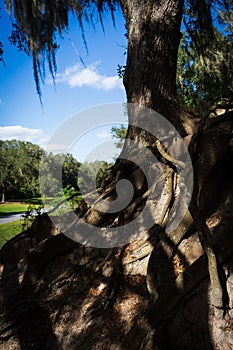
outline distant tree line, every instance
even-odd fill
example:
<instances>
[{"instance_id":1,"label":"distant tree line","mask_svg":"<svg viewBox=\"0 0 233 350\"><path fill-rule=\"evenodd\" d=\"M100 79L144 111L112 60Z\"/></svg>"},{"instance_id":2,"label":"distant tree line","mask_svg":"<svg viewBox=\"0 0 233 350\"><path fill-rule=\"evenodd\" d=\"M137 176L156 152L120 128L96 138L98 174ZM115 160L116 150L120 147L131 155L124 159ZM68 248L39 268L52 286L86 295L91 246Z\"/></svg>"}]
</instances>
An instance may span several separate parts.
<instances>
[{"instance_id":1,"label":"distant tree line","mask_svg":"<svg viewBox=\"0 0 233 350\"><path fill-rule=\"evenodd\" d=\"M62 176L62 183L63 189L79 192L79 187L78 183L82 184L81 188L88 189L88 184L91 179L98 184L101 180L105 171L110 166L105 162L97 162L81 164L70 154L59 154L47 153L39 146L30 142L15 140L8 140L4 141L0 140L0 190L2 202L12 199L25 199L41 196L40 187L41 184L46 195L51 196L61 191L59 178L61 166L63 167ZM43 184L39 183L39 170L45 174L42 178Z\"/></svg>"}]
</instances>

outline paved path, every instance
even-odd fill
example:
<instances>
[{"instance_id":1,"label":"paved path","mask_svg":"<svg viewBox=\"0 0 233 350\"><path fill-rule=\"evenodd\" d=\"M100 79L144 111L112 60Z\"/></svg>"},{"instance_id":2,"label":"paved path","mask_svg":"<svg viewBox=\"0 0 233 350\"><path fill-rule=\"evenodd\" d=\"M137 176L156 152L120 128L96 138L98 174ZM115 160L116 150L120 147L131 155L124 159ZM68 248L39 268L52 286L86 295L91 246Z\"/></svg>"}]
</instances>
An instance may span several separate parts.
<instances>
[{"instance_id":1,"label":"paved path","mask_svg":"<svg viewBox=\"0 0 233 350\"><path fill-rule=\"evenodd\" d=\"M17 220L19 220L23 217L21 216L25 213L20 213L18 214L11 215L1 216L0 219L0 224L5 224L3 223L11 222Z\"/></svg>"}]
</instances>

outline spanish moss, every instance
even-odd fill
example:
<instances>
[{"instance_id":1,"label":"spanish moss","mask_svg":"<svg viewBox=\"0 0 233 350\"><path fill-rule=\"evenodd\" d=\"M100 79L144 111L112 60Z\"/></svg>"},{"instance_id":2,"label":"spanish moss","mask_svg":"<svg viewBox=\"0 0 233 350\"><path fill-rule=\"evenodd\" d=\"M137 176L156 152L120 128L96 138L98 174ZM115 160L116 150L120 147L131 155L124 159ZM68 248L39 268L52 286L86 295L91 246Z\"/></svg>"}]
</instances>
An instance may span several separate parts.
<instances>
[{"instance_id":1,"label":"spanish moss","mask_svg":"<svg viewBox=\"0 0 233 350\"><path fill-rule=\"evenodd\" d=\"M45 62L48 62L48 69L55 81L56 67L56 52L58 48L57 39L62 34L63 30L69 30L69 15L72 14L76 16L82 33L83 42L87 50L87 45L84 32L84 22L91 23L94 16L98 16L103 27L103 21L102 16L103 12L109 9L114 23L114 12L118 1L116 0L62 0L53 0L49 1L45 0L6 0L6 7L12 18L12 32L10 38L10 42L16 46L20 50L32 55L34 76L37 92L41 101L41 92L40 83L44 83L45 75Z\"/></svg>"}]
</instances>

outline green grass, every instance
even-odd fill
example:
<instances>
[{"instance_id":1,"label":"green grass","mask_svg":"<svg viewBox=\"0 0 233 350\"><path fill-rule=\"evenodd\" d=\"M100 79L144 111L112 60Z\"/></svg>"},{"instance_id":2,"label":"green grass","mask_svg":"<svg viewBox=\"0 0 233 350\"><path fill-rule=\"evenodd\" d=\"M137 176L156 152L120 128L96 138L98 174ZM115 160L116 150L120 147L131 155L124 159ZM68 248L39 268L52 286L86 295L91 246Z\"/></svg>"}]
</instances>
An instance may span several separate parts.
<instances>
[{"instance_id":1,"label":"green grass","mask_svg":"<svg viewBox=\"0 0 233 350\"><path fill-rule=\"evenodd\" d=\"M12 202L0 203L0 217L26 212L28 209L29 205L32 205L34 209L35 208L38 207L41 202L41 199L35 198L31 198L33 199L25 200L22 202L16 201ZM22 232L22 220L16 220L11 222L0 224L0 248L10 239L21 232Z\"/></svg>"},{"instance_id":2,"label":"green grass","mask_svg":"<svg viewBox=\"0 0 233 350\"><path fill-rule=\"evenodd\" d=\"M39 206L40 202L40 200L38 199L32 199L25 202L12 202L0 203L0 217L3 216L11 215L21 213L27 211L27 210L30 204L31 205L36 208L37 207Z\"/></svg>"},{"instance_id":3,"label":"green grass","mask_svg":"<svg viewBox=\"0 0 233 350\"><path fill-rule=\"evenodd\" d=\"M0 206L0 216L12 215L15 214L27 211L29 204L25 203L15 202L9 202L5 203L1 203Z\"/></svg>"},{"instance_id":4,"label":"green grass","mask_svg":"<svg viewBox=\"0 0 233 350\"><path fill-rule=\"evenodd\" d=\"M10 239L21 232L22 232L22 222L19 220L15 220L17 221L9 222L4 224L0 224L0 248Z\"/></svg>"}]
</instances>

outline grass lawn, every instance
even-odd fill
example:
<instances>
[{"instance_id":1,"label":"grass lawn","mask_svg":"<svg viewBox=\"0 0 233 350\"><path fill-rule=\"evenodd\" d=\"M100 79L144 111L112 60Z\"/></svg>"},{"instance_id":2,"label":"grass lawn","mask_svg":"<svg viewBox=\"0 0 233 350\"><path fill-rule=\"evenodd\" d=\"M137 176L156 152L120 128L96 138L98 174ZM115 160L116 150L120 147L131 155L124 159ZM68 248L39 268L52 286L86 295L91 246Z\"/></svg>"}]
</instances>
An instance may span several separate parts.
<instances>
[{"instance_id":1,"label":"grass lawn","mask_svg":"<svg viewBox=\"0 0 233 350\"><path fill-rule=\"evenodd\" d=\"M30 205L26 203L14 202L9 202L5 203L1 203L0 206L0 216L4 216L8 215L15 214L27 211L28 205Z\"/></svg>"},{"instance_id":2,"label":"grass lawn","mask_svg":"<svg viewBox=\"0 0 233 350\"><path fill-rule=\"evenodd\" d=\"M10 222L4 224L0 224L0 249L4 244L4 243L19 233L22 232L22 221L18 220Z\"/></svg>"}]
</instances>

